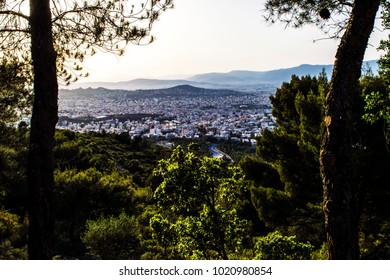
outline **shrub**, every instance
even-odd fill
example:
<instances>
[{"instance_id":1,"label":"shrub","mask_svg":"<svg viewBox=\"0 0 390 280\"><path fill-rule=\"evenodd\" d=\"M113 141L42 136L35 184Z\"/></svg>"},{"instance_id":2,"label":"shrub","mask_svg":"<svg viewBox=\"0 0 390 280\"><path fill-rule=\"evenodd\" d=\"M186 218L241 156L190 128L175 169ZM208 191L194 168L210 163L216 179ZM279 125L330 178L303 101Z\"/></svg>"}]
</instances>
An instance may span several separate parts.
<instances>
[{"instance_id":1,"label":"shrub","mask_svg":"<svg viewBox=\"0 0 390 280\"><path fill-rule=\"evenodd\" d=\"M299 242L295 236L283 236L280 232L276 231L271 233L264 237L258 239L255 245L256 259L281 260L299 260L310 259L310 254L314 251L314 247L308 241L307 243Z\"/></svg>"},{"instance_id":2,"label":"shrub","mask_svg":"<svg viewBox=\"0 0 390 280\"><path fill-rule=\"evenodd\" d=\"M95 259L103 259L107 260L122 259L140 259L142 252L140 245L140 241L138 237L138 226L134 217L130 217L123 213L116 217L101 218L96 221L87 220L86 230L82 239L91 257Z\"/></svg>"}]
</instances>

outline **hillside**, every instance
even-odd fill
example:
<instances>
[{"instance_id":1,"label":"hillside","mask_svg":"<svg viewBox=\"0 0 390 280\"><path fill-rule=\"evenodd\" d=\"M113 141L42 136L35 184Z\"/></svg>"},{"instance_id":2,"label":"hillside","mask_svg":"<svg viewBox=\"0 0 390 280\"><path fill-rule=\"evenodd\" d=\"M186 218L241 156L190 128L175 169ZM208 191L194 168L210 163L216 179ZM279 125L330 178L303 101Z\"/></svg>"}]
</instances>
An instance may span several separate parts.
<instances>
[{"instance_id":1,"label":"hillside","mask_svg":"<svg viewBox=\"0 0 390 280\"><path fill-rule=\"evenodd\" d=\"M283 82L288 82L293 74L300 76L306 75L317 76L324 68L329 78L334 65L317 65L303 64L295 67L265 71L252 71L236 70L225 73L207 73L195 75L186 79L169 80L161 79L136 79L120 82L99 82L77 83L64 88L64 89L87 88L97 88L101 87L109 89L135 90L138 89L160 89L171 88L176 86L185 84L195 87L213 89L217 89L226 88L244 91L251 90L258 88L271 87L275 88ZM365 62L364 67L369 66L375 74L378 70L378 66L375 60Z\"/></svg>"},{"instance_id":2,"label":"hillside","mask_svg":"<svg viewBox=\"0 0 390 280\"><path fill-rule=\"evenodd\" d=\"M162 97L189 96L193 97L197 96L218 95L234 95L241 94L241 92L233 90L225 89L213 89L196 87L189 85L180 85L168 88L154 89L144 90L146 89L138 90L133 90L111 89L100 87L95 89L93 88L85 88L87 89L80 88L71 90L65 89L60 90L59 96L61 100L74 99L80 98L87 99L98 99L102 98L113 99L123 98L127 99L136 98L155 98Z\"/></svg>"},{"instance_id":3,"label":"hillside","mask_svg":"<svg viewBox=\"0 0 390 280\"><path fill-rule=\"evenodd\" d=\"M118 82L95 82L79 83L73 84L64 88L64 89L87 88L91 87L92 88L97 88L101 87L102 88L112 89L135 90L161 89L174 87L180 85L187 84L195 87L212 88L220 88L220 86L201 82L197 82L188 80L176 79L172 80L154 79L133 79L133 80Z\"/></svg>"},{"instance_id":4,"label":"hillside","mask_svg":"<svg viewBox=\"0 0 390 280\"><path fill-rule=\"evenodd\" d=\"M307 75L316 76L324 69L329 78L332 75L333 65L319 65L301 64L303 65L289 68L266 71L233 71L226 73L210 73L195 75L189 79L193 81L213 84L240 85L269 84L280 84L289 81L292 75L302 76ZM375 74L378 70L378 66L375 60L370 61L366 61L364 65L365 68L369 66Z\"/></svg>"}]
</instances>

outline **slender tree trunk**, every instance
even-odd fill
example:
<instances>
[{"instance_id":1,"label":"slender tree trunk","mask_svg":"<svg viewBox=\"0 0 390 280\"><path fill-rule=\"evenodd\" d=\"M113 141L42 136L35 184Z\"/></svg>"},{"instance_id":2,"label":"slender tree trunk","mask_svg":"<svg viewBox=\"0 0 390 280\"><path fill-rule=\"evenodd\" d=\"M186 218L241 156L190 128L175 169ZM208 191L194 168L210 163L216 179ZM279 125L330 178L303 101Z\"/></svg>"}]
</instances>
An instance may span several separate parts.
<instances>
[{"instance_id":1,"label":"slender tree trunk","mask_svg":"<svg viewBox=\"0 0 390 280\"><path fill-rule=\"evenodd\" d=\"M29 149L28 172L28 181L30 205L29 206L29 229L28 250L30 259L48 259L52 257L52 248L54 232L54 221L52 207L53 185L54 185L53 172L53 152L55 127L58 117L58 106L57 102L58 92L58 87L56 69L56 53L53 46L52 27L51 21L50 0L30 0L31 50L32 54L34 77L34 98Z\"/></svg>"},{"instance_id":2,"label":"slender tree trunk","mask_svg":"<svg viewBox=\"0 0 390 280\"><path fill-rule=\"evenodd\" d=\"M352 182L352 155L351 151L352 145L352 105L353 96L357 91L358 81L360 77L362 64L369 37L374 27L375 17L380 5L380 0L355 0L350 19L337 51L330 89L325 101L325 128L321 148L320 161L324 192L324 204L325 224L329 249L329 259L359 259L358 232L358 216L356 206L356 191Z\"/></svg>"}]
</instances>

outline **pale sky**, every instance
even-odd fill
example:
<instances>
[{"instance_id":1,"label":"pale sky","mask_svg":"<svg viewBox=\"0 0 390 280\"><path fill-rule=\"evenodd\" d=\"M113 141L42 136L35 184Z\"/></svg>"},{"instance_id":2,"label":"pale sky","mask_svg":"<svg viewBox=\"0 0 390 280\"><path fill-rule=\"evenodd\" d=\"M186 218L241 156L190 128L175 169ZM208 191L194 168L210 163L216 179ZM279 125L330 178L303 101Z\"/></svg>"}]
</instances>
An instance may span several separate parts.
<instances>
[{"instance_id":1,"label":"pale sky","mask_svg":"<svg viewBox=\"0 0 390 280\"><path fill-rule=\"evenodd\" d=\"M118 58L111 54L98 54L86 61L85 68L90 74L90 78L84 78L79 82L86 82L99 81L103 82L116 81L124 81L136 78L170 78L210 72L228 72L232 70L251 70L260 71L291 67L303 64L333 64L338 41L329 39L312 42L316 39L324 38L324 34L314 26L310 26L300 29L286 28L281 24L269 25L263 18L264 0L174 0L175 8L166 11L155 24L151 33L156 37L156 41L146 46L129 45L124 56ZM370 45L366 51L366 60L379 59L379 54L376 49L380 39L384 39L388 35L377 30L371 36Z\"/></svg>"}]
</instances>

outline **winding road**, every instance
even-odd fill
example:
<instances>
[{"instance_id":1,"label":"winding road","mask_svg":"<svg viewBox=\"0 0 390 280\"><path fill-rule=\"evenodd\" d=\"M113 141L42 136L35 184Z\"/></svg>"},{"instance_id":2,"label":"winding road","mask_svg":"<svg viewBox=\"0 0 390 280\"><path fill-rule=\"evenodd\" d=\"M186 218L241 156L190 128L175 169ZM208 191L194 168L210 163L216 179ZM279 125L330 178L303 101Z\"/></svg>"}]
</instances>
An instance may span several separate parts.
<instances>
[{"instance_id":1,"label":"winding road","mask_svg":"<svg viewBox=\"0 0 390 280\"><path fill-rule=\"evenodd\" d=\"M232 158L227 154L217 149L217 145L215 144L211 144L209 148L209 151L211 155L213 158L217 158L230 161L230 162L234 162Z\"/></svg>"}]
</instances>

